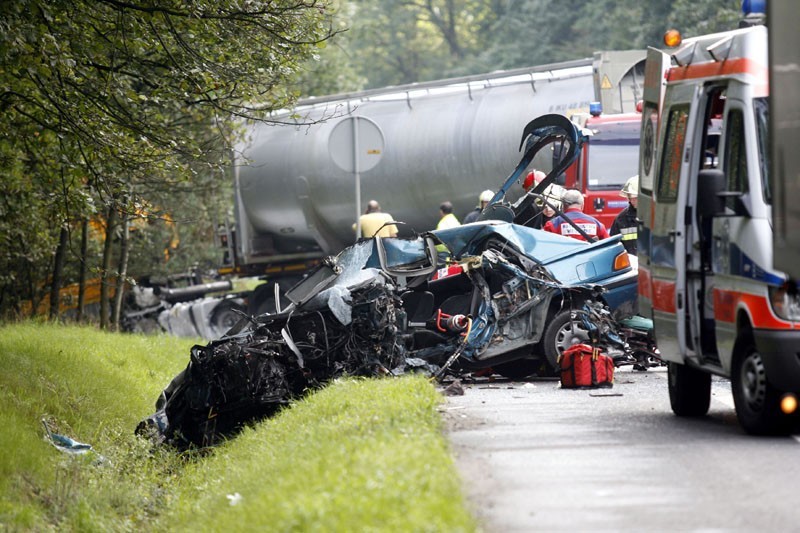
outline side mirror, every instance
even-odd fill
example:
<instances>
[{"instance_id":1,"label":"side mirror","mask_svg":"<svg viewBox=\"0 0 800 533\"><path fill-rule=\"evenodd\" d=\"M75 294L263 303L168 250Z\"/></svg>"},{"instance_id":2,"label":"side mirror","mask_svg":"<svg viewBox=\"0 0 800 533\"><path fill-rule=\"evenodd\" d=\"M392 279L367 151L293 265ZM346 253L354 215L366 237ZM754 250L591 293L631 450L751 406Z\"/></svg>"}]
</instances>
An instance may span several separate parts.
<instances>
[{"instance_id":1,"label":"side mirror","mask_svg":"<svg viewBox=\"0 0 800 533\"><path fill-rule=\"evenodd\" d=\"M700 217L712 217L720 215L725 212L725 201L724 197L725 181L724 173L718 169L706 169L700 171L698 175L697 194L697 212Z\"/></svg>"},{"instance_id":2,"label":"side mirror","mask_svg":"<svg viewBox=\"0 0 800 533\"><path fill-rule=\"evenodd\" d=\"M717 194L718 198L732 211L732 215L730 212L726 213L730 216L749 216L749 210L743 199L744 193L737 191L724 191Z\"/></svg>"}]
</instances>

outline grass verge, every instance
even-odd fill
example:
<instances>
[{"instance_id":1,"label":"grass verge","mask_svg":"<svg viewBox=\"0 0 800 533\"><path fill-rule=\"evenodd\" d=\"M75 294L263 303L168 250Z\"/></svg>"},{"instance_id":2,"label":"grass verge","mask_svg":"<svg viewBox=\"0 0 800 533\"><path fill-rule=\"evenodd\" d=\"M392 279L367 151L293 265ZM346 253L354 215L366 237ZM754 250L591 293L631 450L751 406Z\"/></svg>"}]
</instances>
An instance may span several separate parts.
<instances>
[{"instance_id":1,"label":"grass verge","mask_svg":"<svg viewBox=\"0 0 800 533\"><path fill-rule=\"evenodd\" d=\"M351 531L473 531L477 527L466 510L457 475L441 432L441 421L436 409L441 397L423 377L374 380L340 380L298 402L275 417L248 428L240 435L205 455L178 454L168 449L155 449L132 434L137 421L152 413L158 392L187 364L190 341L168 337L147 337L104 333L88 328L28 323L0 327L0 358L5 366L0 376L0 447L0 525L11 530L57 529L86 531L175 530ZM45 440L41 419L46 418L56 431L93 445L97 453L73 458L58 451Z\"/></svg>"}]
</instances>

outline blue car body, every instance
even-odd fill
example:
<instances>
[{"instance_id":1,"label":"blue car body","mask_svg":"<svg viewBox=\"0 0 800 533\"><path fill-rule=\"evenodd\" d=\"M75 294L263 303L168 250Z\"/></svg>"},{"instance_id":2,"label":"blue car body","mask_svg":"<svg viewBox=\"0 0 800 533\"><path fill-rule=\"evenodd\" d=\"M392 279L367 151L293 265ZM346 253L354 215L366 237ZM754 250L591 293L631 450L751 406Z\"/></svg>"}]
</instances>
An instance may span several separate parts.
<instances>
[{"instance_id":1,"label":"blue car body","mask_svg":"<svg viewBox=\"0 0 800 533\"><path fill-rule=\"evenodd\" d=\"M430 232L415 239L377 238L352 245L322 269L321 277L312 276L288 293L301 309L327 308L346 322L348 290L373 280L381 280L401 301L407 317L400 329L410 355L441 365L454 355L464 367L483 367L516 360L548 362L541 343L549 322L557 315L580 307L585 300L599 298L620 318L634 314L637 293L636 272L627 261L627 255L618 237L590 243L507 222L483 221L448 229ZM463 326L449 329L444 321L459 316ZM450 252L445 259L435 250L436 245L444 244Z\"/></svg>"}]
</instances>

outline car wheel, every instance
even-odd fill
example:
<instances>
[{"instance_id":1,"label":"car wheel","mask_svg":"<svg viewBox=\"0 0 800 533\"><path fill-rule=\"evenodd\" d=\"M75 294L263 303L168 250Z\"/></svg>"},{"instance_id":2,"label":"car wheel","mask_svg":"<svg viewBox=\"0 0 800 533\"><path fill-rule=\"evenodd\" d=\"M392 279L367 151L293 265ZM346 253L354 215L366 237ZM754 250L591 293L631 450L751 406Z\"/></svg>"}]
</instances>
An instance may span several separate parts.
<instances>
[{"instance_id":1,"label":"car wheel","mask_svg":"<svg viewBox=\"0 0 800 533\"><path fill-rule=\"evenodd\" d=\"M567 349L574 345L579 344L588 343L589 339L589 332L579 320L573 320L570 310L563 310L555 316L545 330L543 338L543 350L547 360L550 365L554 370L558 370L559 366L558 361L560 355Z\"/></svg>"},{"instance_id":2,"label":"car wheel","mask_svg":"<svg viewBox=\"0 0 800 533\"><path fill-rule=\"evenodd\" d=\"M710 405L711 391L711 375L686 365L668 362L668 383L670 402L673 411L676 415L686 417L697 417L705 415L708 411Z\"/></svg>"},{"instance_id":3,"label":"car wheel","mask_svg":"<svg viewBox=\"0 0 800 533\"><path fill-rule=\"evenodd\" d=\"M792 417L783 414L780 409L780 393L769 382L763 360L751 337L742 337L737 342L734 350L731 377L732 392L738 420L743 429L748 433L756 435L762 435L788 433L791 429Z\"/></svg>"}]
</instances>

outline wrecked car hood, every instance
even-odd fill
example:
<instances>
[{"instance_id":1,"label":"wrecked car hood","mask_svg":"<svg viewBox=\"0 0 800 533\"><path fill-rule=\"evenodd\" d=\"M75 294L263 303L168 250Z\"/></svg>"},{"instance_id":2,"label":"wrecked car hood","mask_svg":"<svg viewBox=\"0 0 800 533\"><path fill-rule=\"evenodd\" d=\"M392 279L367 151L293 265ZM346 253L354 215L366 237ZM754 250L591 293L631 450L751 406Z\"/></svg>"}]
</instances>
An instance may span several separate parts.
<instances>
[{"instance_id":1,"label":"wrecked car hood","mask_svg":"<svg viewBox=\"0 0 800 533\"><path fill-rule=\"evenodd\" d=\"M620 237L616 236L593 243L589 243L517 224L492 221L484 221L453 228L431 232L452 251L456 258L479 254L483 244L488 238L497 237L502 239L532 260L538 263L549 271L553 278L563 284L590 283L603 278L607 270L606 265L613 264L614 258L621 253L617 245L620 241ZM622 274L630 272L629 268L615 274Z\"/></svg>"}]
</instances>

